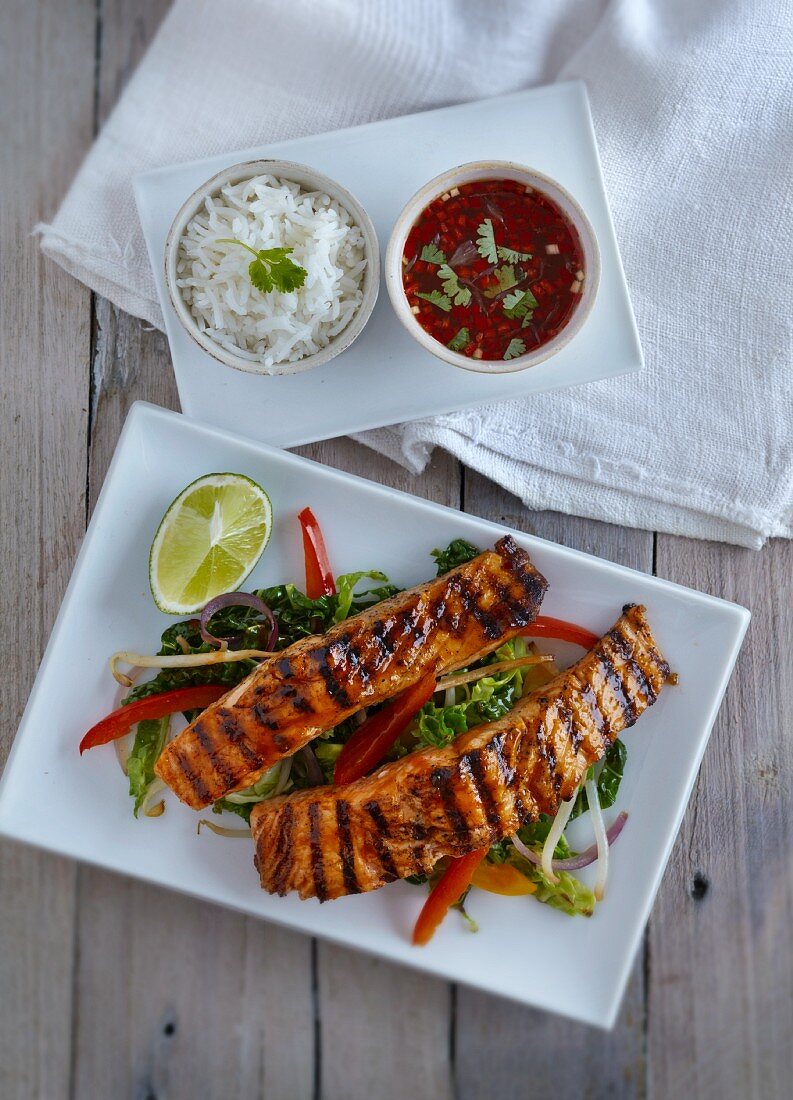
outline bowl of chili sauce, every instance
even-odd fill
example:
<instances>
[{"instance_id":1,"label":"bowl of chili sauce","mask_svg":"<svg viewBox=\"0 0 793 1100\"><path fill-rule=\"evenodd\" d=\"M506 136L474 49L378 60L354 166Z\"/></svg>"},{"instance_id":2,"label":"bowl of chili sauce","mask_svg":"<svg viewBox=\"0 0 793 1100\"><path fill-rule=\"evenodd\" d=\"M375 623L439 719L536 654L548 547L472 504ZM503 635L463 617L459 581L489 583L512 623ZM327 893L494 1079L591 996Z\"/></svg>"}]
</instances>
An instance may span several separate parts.
<instances>
[{"instance_id":1,"label":"bowl of chili sauce","mask_svg":"<svg viewBox=\"0 0 793 1100\"><path fill-rule=\"evenodd\" d=\"M386 284L396 314L411 334L432 354L453 365L484 373L503 373L526 369L554 355L578 333L595 302L600 272L599 248L590 222L574 198L555 181L531 169L508 162L478 162L458 167L431 180L409 201L396 222L386 253Z\"/></svg>"}]
</instances>

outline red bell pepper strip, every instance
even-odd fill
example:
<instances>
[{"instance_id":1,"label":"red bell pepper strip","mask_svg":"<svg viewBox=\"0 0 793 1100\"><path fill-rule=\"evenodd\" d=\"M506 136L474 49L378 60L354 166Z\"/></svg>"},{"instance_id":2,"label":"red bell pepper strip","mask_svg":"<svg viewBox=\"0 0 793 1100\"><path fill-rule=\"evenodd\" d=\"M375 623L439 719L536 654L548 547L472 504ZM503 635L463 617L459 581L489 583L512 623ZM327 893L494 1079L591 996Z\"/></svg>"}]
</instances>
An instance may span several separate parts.
<instances>
[{"instance_id":1,"label":"red bell pepper strip","mask_svg":"<svg viewBox=\"0 0 793 1100\"><path fill-rule=\"evenodd\" d=\"M563 620L545 616L538 616L531 624L522 631L523 636L534 637L544 637L560 640L578 645L588 650L592 649L600 640L599 636L580 626Z\"/></svg>"},{"instance_id":2,"label":"red bell pepper strip","mask_svg":"<svg viewBox=\"0 0 793 1100\"><path fill-rule=\"evenodd\" d=\"M305 565L306 585L306 595L311 599L316 599L324 595L332 595L336 593L336 587L329 561L321 529L311 509L306 507L298 515L302 530Z\"/></svg>"},{"instance_id":3,"label":"red bell pepper strip","mask_svg":"<svg viewBox=\"0 0 793 1100\"><path fill-rule=\"evenodd\" d=\"M436 688L436 678L433 672L424 677L365 721L345 744L336 762L334 772L334 783L339 785L351 782L364 776L377 766L414 717L431 698Z\"/></svg>"},{"instance_id":4,"label":"red bell pepper strip","mask_svg":"<svg viewBox=\"0 0 793 1100\"><path fill-rule=\"evenodd\" d=\"M482 848L459 858L452 859L428 897L415 924L412 939L414 945L426 945L432 937L446 915L450 907L460 900L466 890L471 884L475 872L487 854L489 848Z\"/></svg>"},{"instance_id":5,"label":"red bell pepper strip","mask_svg":"<svg viewBox=\"0 0 793 1100\"><path fill-rule=\"evenodd\" d=\"M203 710L217 700L229 690L228 685L218 684L206 684L191 687L179 688L142 698L117 709L93 726L81 740L79 748L81 754L87 749L112 742L124 735L138 722L151 719L158 719L174 713L199 709Z\"/></svg>"}]
</instances>

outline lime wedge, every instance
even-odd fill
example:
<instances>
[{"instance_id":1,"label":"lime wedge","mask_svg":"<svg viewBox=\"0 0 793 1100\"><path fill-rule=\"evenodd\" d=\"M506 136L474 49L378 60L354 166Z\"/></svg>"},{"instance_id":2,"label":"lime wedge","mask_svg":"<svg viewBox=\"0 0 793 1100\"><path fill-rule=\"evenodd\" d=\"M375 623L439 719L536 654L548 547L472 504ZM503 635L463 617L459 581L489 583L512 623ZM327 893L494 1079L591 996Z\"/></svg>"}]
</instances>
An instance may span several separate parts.
<instances>
[{"instance_id":1,"label":"lime wedge","mask_svg":"<svg viewBox=\"0 0 793 1100\"><path fill-rule=\"evenodd\" d=\"M267 493L249 477L234 473L213 473L199 478L186 487L169 506L157 530L149 556L149 579L154 600L162 612L178 615L199 611L215 596L239 588L257 563L269 539L272 525L272 507Z\"/></svg>"}]
</instances>

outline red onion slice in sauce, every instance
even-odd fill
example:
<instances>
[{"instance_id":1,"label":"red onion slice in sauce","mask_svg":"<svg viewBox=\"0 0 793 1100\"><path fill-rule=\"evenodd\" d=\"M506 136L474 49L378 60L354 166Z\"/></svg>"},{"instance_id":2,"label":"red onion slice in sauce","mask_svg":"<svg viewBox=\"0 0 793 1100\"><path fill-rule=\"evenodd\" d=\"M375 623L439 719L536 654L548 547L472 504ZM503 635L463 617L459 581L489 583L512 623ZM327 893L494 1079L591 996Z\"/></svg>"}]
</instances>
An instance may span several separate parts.
<instances>
[{"instance_id":1,"label":"red onion slice in sauce","mask_svg":"<svg viewBox=\"0 0 793 1100\"><path fill-rule=\"evenodd\" d=\"M479 252L475 243L472 240L468 239L459 244L448 261L449 265L453 268L457 266L467 266L479 259Z\"/></svg>"}]
</instances>

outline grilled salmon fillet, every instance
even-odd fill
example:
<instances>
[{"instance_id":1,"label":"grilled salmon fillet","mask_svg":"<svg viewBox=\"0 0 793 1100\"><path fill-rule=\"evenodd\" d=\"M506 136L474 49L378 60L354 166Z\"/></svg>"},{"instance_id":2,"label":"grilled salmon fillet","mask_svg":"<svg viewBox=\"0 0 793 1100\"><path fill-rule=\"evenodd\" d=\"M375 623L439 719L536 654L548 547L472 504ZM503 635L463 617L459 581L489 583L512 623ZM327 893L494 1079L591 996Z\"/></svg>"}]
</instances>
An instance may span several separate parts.
<instances>
[{"instance_id":1,"label":"grilled salmon fillet","mask_svg":"<svg viewBox=\"0 0 793 1100\"><path fill-rule=\"evenodd\" d=\"M445 748L422 750L380 768L375 774L342 787L321 787L256 804L250 818L262 888L282 895L295 890L301 898L318 897L321 901L378 888L392 880L430 871L441 857L458 857L511 835L524 823L543 813L554 815L561 801L570 798L590 765L600 759L613 739L654 703L670 672L657 648L641 606L627 606L617 623L582 660L521 701L503 718L470 731Z\"/></svg>"},{"instance_id":2,"label":"grilled salmon fillet","mask_svg":"<svg viewBox=\"0 0 793 1100\"><path fill-rule=\"evenodd\" d=\"M535 618L548 584L531 563L528 555L507 535L491 550L435 579L398 594L339 624L325 635L303 639L261 663L244 681L206 710L164 749L154 770L184 802L197 810L230 792L253 784L266 769L362 708L382 702L404 690L432 671L438 674L462 666L512 638Z\"/></svg>"}]
</instances>

